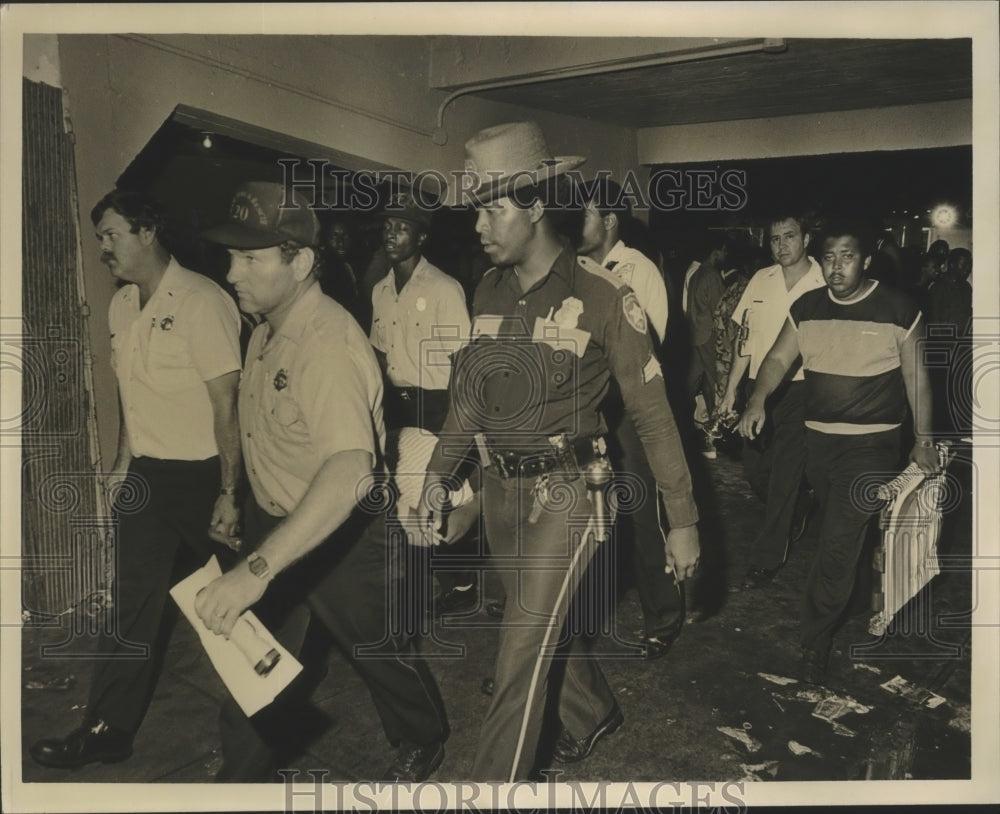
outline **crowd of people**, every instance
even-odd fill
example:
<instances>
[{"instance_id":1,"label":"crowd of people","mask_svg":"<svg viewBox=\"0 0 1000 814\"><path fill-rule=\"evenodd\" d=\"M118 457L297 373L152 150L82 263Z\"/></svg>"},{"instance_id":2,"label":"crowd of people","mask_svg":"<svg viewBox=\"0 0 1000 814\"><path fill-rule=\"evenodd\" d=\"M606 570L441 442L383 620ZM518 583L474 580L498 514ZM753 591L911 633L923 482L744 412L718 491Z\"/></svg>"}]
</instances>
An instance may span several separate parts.
<instances>
[{"instance_id":1,"label":"crowd of people","mask_svg":"<svg viewBox=\"0 0 1000 814\"><path fill-rule=\"evenodd\" d=\"M480 607L500 621L495 673L482 686L491 698L469 780L517 782L538 771L548 703L557 705L553 761L578 762L625 722L614 694L571 619L575 603L600 603L609 545L627 537L645 626L632 643L641 659L664 658L684 625L686 583L699 575L699 514L689 467L693 429L695 457L714 458L720 438L742 455L747 480L765 506L765 522L748 547L752 567L733 589L762 590L780 570L810 517L820 542L801 600L801 679L822 684L834 636L846 612L869 513L852 499L851 484L860 473L897 471L909 458L927 472L938 470L935 433L955 429L953 377L924 363L925 324L944 324L969 337L971 254L934 243L912 277L887 233L790 208L769 213L763 245L724 229L710 230L678 284L629 240L637 226L616 182L604 178L566 195L583 157L553 157L537 124L521 122L487 128L466 142L467 160L484 170L470 234L455 240L461 272L425 255L441 226L410 190L395 189L375 219L377 244L350 218L320 219L297 192L250 178L235 192L228 220L203 235L229 253L228 278L240 310L256 325L241 355L239 315L230 294L204 276L180 266L162 242L163 222L154 202L138 192L112 191L91 212L104 263L121 286L110 307L111 345L121 404L120 442L108 489L118 522L114 623L102 641L84 722L66 737L41 739L30 750L37 762L60 769L127 759L153 693L157 639L177 554L183 545L220 560L224 573L199 593L195 607L204 626L226 638L250 607L292 654L300 654L310 617L324 625L363 677L396 758L381 779L419 783L439 768L450 728L475 722L450 721L418 642L429 618ZM231 698L221 708L222 782L275 780L288 708L303 700L288 692L250 719ZM122 481L142 481L150 499L137 509L113 505ZM482 560L477 572L433 567L445 548ZM644 499L619 513L614 481L630 477ZM481 572L497 568L504 594L485 601ZM120 658L139 647L147 658Z\"/></svg>"}]
</instances>

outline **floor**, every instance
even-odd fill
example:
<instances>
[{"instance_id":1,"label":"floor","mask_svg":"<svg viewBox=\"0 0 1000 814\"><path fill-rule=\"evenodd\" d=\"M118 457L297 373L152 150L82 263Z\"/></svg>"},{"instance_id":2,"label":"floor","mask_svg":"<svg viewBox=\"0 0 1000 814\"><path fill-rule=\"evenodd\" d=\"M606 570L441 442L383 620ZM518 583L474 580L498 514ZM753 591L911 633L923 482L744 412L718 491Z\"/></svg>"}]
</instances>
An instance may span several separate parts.
<instances>
[{"instance_id":1,"label":"floor","mask_svg":"<svg viewBox=\"0 0 1000 814\"><path fill-rule=\"evenodd\" d=\"M878 638L867 632L871 614L864 595L837 637L825 688L796 683L798 598L817 541L809 528L770 587L749 591L731 590L745 570L748 545L764 509L749 491L736 460L722 453L695 475L702 515L703 563L700 583L688 596L688 624L667 657L653 662L637 661L619 641L642 627L636 590L627 584L614 615L593 644L625 715L626 726L602 741L587 761L558 768L558 781L701 781L778 784L788 781L901 780L957 780L970 778L970 668L972 652L971 504L974 498L971 461L956 459L950 470L964 497L945 517L940 546L944 571L905 608L889 632ZM95 764L72 772L44 769L28 757L29 744L41 737L63 734L78 724L87 697L89 639L84 629L70 637L69 621L57 628L29 619L22 630L22 781L27 784L96 783L210 783L220 764L216 718L222 686L189 624L182 618L173 627L159 684L130 760L114 765ZM328 669L312 696L312 708L289 724L302 748L291 768L322 771L325 782L376 780L393 758L363 684L335 648L324 656ZM481 681L492 673L497 623L479 609L439 621L424 646L446 703L452 731L436 781L458 781L468 776L488 698L480 692ZM495 575L486 574L484 594L494 593ZM895 693L883 686L895 677L902 690Z\"/></svg>"}]
</instances>

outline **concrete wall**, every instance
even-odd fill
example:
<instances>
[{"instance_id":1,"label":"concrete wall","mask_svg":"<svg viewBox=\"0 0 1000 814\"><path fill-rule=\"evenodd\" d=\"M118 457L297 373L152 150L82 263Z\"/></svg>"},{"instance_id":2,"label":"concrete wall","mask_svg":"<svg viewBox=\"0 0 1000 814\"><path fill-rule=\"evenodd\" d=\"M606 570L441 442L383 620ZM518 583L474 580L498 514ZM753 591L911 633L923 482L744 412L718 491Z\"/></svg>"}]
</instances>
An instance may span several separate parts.
<instances>
[{"instance_id":1,"label":"concrete wall","mask_svg":"<svg viewBox=\"0 0 1000 814\"><path fill-rule=\"evenodd\" d=\"M925 104L735 121L672 126L640 129L637 135L638 160L645 165L721 160L771 158L799 155L811 155L972 145L972 99Z\"/></svg>"},{"instance_id":2,"label":"concrete wall","mask_svg":"<svg viewBox=\"0 0 1000 814\"><path fill-rule=\"evenodd\" d=\"M528 118L540 121L554 154L586 154L590 159L583 169L607 168L618 175L636 166L635 138L632 130L463 97L449 107L446 122L449 139L442 147L433 141L438 106L446 93L427 89L428 42L424 37L336 36L60 35L58 59L76 139L80 218L85 237L90 233L89 210L180 103L327 146L356 157L359 169L368 160L412 171L434 169L446 173L463 167L465 139L481 128L500 122ZM91 317L97 414L104 462L111 461L117 434L116 386L110 369L106 310L114 288L92 242L84 242L84 267Z\"/></svg>"}]
</instances>

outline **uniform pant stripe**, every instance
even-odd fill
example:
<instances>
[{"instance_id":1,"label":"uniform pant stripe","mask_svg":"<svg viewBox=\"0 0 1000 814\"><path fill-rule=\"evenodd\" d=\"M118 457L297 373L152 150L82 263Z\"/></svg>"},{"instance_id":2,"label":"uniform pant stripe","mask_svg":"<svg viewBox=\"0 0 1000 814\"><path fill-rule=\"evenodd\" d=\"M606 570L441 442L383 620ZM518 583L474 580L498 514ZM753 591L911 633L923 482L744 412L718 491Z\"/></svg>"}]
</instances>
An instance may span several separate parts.
<instances>
[{"instance_id":1,"label":"uniform pant stripe","mask_svg":"<svg viewBox=\"0 0 1000 814\"><path fill-rule=\"evenodd\" d=\"M574 573L578 566L582 552L586 549L588 540L593 533L594 523L591 517L581 537L581 544L577 547L563 580L546 630L544 639L536 658L523 715L521 727L514 755L509 782L516 782L518 765L524 745L533 701L537 688L542 666L553 632L557 633L561 625L559 610L566 598Z\"/></svg>"}]
</instances>

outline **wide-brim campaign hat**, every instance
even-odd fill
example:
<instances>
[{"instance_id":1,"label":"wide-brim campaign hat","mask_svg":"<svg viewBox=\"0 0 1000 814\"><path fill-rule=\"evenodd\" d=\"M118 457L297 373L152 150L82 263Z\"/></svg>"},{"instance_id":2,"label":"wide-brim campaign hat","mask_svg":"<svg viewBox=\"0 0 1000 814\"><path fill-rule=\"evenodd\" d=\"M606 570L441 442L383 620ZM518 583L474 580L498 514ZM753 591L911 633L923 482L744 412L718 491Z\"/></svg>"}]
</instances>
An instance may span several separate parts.
<instances>
[{"instance_id":1,"label":"wide-brim campaign hat","mask_svg":"<svg viewBox=\"0 0 1000 814\"><path fill-rule=\"evenodd\" d=\"M228 222L201 233L205 239L228 247L242 249L261 249L292 241L305 246L315 247L319 245L320 227L317 217L301 194L293 190L287 190L281 183L253 181L241 185L232 197Z\"/></svg>"},{"instance_id":2,"label":"wide-brim campaign hat","mask_svg":"<svg viewBox=\"0 0 1000 814\"><path fill-rule=\"evenodd\" d=\"M478 181L472 192L476 199L484 203L509 195L517 189L543 182L583 164L587 158L580 156L553 156L537 123L529 121L500 124L480 131L466 142L465 172L474 175Z\"/></svg>"}]
</instances>

